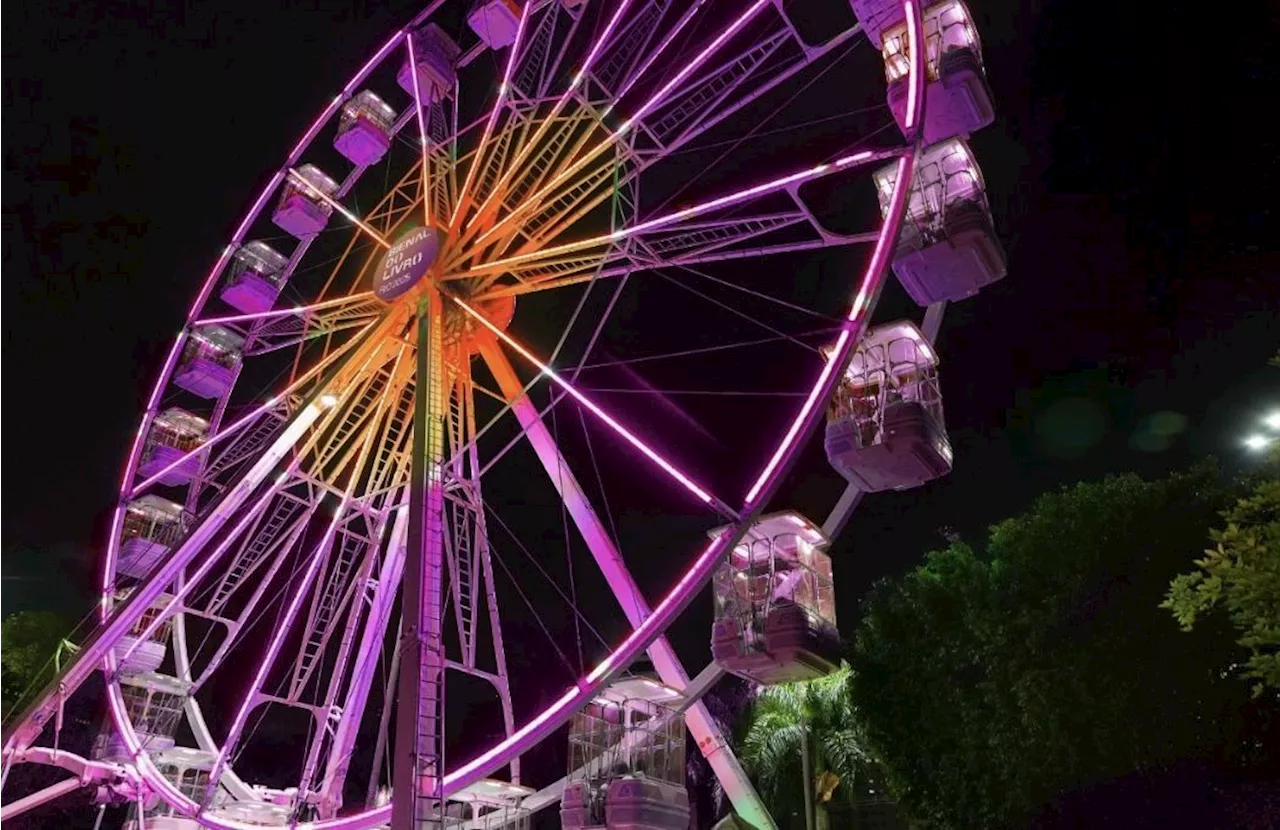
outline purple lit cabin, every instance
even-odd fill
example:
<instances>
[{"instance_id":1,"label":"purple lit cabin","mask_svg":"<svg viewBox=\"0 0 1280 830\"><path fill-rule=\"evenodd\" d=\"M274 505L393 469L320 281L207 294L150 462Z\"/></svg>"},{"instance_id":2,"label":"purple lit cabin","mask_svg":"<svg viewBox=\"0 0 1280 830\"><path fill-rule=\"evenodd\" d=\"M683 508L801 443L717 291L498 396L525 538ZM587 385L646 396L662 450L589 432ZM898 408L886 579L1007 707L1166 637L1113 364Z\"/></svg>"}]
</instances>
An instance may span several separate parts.
<instances>
[{"instance_id":1,"label":"purple lit cabin","mask_svg":"<svg viewBox=\"0 0 1280 830\"><path fill-rule=\"evenodd\" d=\"M297 169L296 176L290 176L286 181L279 201L272 216L273 223L298 239L304 240L314 236L324 229L333 210L332 206L325 197L332 198L338 189L338 183L314 165L307 164Z\"/></svg>"},{"instance_id":2,"label":"purple lit cabin","mask_svg":"<svg viewBox=\"0 0 1280 830\"><path fill-rule=\"evenodd\" d=\"M920 305L964 299L977 293L981 288L1006 276L1006 257L996 234L986 198L983 178L967 144L959 139L950 139L925 148L918 159L915 176L893 260L893 270L908 294ZM896 177L895 164L874 173L882 215L887 213Z\"/></svg>"},{"instance_id":3,"label":"purple lit cabin","mask_svg":"<svg viewBox=\"0 0 1280 830\"><path fill-rule=\"evenodd\" d=\"M334 145L341 154L357 166L368 166L377 163L386 153L390 146L396 115L395 110L369 89L358 93L343 106Z\"/></svg>"},{"instance_id":4,"label":"purple lit cabin","mask_svg":"<svg viewBox=\"0 0 1280 830\"><path fill-rule=\"evenodd\" d=\"M690 808L685 782L685 735L683 719L674 712L679 703L679 693L648 677L632 677L616 681L573 717L570 727L570 773L561 800L561 826L567 830L598 828L610 830L683 830L689 826Z\"/></svg>"},{"instance_id":5,"label":"purple lit cabin","mask_svg":"<svg viewBox=\"0 0 1280 830\"><path fill-rule=\"evenodd\" d=\"M262 241L252 241L238 248L233 256L229 274L220 292L220 298L230 306L245 314L258 314L271 309L280 292L288 259Z\"/></svg>"},{"instance_id":6,"label":"purple lit cabin","mask_svg":"<svg viewBox=\"0 0 1280 830\"><path fill-rule=\"evenodd\" d=\"M761 517L716 571L713 580L715 615L712 631L712 657L725 670L762 685L813 679L832 672L838 664L840 651L836 622L830 557L826 552L828 541L820 529L795 512L788 511Z\"/></svg>"},{"instance_id":7,"label":"purple lit cabin","mask_svg":"<svg viewBox=\"0 0 1280 830\"><path fill-rule=\"evenodd\" d=\"M188 339L181 362L173 377L173 382L178 386L202 398L217 399L226 394L233 384L238 371L244 339L223 326L207 325L194 330Z\"/></svg>"},{"instance_id":8,"label":"purple lit cabin","mask_svg":"<svg viewBox=\"0 0 1280 830\"><path fill-rule=\"evenodd\" d=\"M923 12L926 49L926 87L924 141L930 144L958 136L966 136L992 123L994 116L990 90L983 67L980 42L968 10L960 0L945 0L928 7ZM888 102L898 124L904 131L907 107L909 58L905 21L884 32L882 50L888 82Z\"/></svg>"},{"instance_id":9,"label":"purple lit cabin","mask_svg":"<svg viewBox=\"0 0 1280 830\"><path fill-rule=\"evenodd\" d=\"M201 460L199 455L192 455L178 463L184 457L201 446L207 437L208 427L207 421L183 409L174 407L166 410L154 418L142 456L139 469L141 476L148 478L158 475L160 483L171 486L179 486L187 484L199 473Z\"/></svg>"},{"instance_id":10,"label":"purple lit cabin","mask_svg":"<svg viewBox=\"0 0 1280 830\"><path fill-rule=\"evenodd\" d=\"M868 493L917 487L952 470L952 451L944 425L942 402L936 373L937 355L915 325L905 320L871 329L862 340L830 405L824 445L831 464L850 481Z\"/></svg>"},{"instance_id":11,"label":"purple lit cabin","mask_svg":"<svg viewBox=\"0 0 1280 830\"><path fill-rule=\"evenodd\" d=\"M185 532L187 524L187 515L182 506L154 495L146 495L132 502L126 508L116 569L117 574L138 579L144 578L173 547Z\"/></svg>"},{"instance_id":12,"label":"purple lit cabin","mask_svg":"<svg viewBox=\"0 0 1280 830\"><path fill-rule=\"evenodd\" d=\"M175 743L174 738L191 685L177 678L152 672L119 677L119 681L125 709L143 747L150 753L172 749ZM132 762L133 758L114 728L108 726L97 736L92 753L94 759L121 762Z\"/></svg>"},{"instance_id":13,"label":"purple lit cabin","mask_svg":"<svg viewBox=\"0 0 1280 830\"><path fill-rule=\"evenodd\" d=\"M519 3L514 0L478 0L473 5L467 19L472 30L492 49L502 49L514 43L518 28L521 11Z\"/></svg>"},{"instance_id":14,"label":"purple lit cabin","mask_svg":"<svg viewBox=\"0 0 1280 830\"><path fill-rule=\"evenodd\" d=\"M422 98L422 103L443 98L453 90L457 78L455 66L461 51L458 46L437 24L429 24L412 35L418 90ZM413 76L407 59L397 74L397 84L411 96L415 96Z\"/></svg>"},{"instance_id":15,"label":"purple lit cabin","mask_svg":"<svg viewBox=\"0 0 1280 830\"><path fill-rule=\"evenodd\" d=\"M467 826L508 830L532 830L532 815L530 811L520 806L521 801L536 792L530 788L495 779L482 779L449 796L450 804L447 814L451 816L457 811L460 826L465 822Z\"/></svg>"},{"instance_id":16,"label":"purple lit cabin","mask_svg":"<svg viewBox=\"0 0 1280 830\"><path fill-rule=\"evenodd\" d=\"M167 620L156 628L150 637L140 642L147 629L164 610L173 597L163 593L142 615L126 635L121 636L114 648L119 670L122 674L129 675L158 671L168 651L166 645L172 622ZM126 600L131 590L117 594L117 605ZM124 657L132 648L132 653Z\"/></svg>"}]
</instances>

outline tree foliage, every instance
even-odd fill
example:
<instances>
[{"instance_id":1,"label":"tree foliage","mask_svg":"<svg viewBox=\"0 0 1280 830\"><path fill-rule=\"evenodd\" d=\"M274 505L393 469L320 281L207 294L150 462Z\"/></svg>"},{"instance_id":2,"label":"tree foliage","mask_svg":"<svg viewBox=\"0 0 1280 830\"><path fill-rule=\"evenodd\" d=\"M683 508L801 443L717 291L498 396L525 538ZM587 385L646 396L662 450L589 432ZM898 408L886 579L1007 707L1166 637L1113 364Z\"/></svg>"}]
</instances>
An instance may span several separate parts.
<instances>
[{"instance_id":1,"label":"tree foliage","mask_svg":"<svg viewBox=\"0 0 1280 830\"><path fill-rule=\"evenodd\" d=\"M869 595L853 649L853 699L873 754L884 763L897 797L922 825L945 827L1025 826L1031 816L1064 793L1185 758L1211 755L1232 729L1241 700L1216 668L1223 638L1209 626L1187 639L1157 607L1170 578L1185 564L1228 499L1209 468L1150 482L1126 474L1041 496L1027 514L994 525L982 551L959 542L929 554L925 563L900 579L879 584Z\"/></svg>"},{"instance_id":2,"label":"tree foliage","mask_svg":"<svg viewBox=\"0 0 1280 830\"><path fill-rule=\"evenodd\" d=\"M1271 475L1257 483L1250 494L1222 513L1226 526L1211 531L1210 538L1213 544L1196 563L1197 570L1177 576L1172 582L1162 607L1170 610L1184 630L1190 631L1201 617L1216 608L1224 609L1239 634L1237 642L1249 650L1249 658L1239 667L1242 676L1253 681L1253 694L1260 695L1267 689L1280 690L1280 478Z\"/></svg>"},{"instance_id":3,"label":"tree foliage","mask_svg":"<svg viewBox=\"0 0 1280 830\"><path fill-rule=\"evenodd\" d=\"M30 688L51 675L52 661L70 627L66 620L58 614L41 611L23 611L5 616L0 625L0 691L2 691L4 717L8 717L10 710Z\"/></svg>"}]
</instances>

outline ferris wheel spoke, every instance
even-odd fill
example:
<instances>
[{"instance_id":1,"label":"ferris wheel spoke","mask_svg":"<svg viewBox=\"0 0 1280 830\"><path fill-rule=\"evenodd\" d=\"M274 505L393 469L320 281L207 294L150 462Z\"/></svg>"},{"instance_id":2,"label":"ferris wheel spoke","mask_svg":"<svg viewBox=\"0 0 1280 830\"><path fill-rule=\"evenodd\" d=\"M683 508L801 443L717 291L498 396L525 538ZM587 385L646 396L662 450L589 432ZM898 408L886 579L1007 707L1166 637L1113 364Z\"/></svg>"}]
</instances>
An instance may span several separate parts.
<instances>
[{"instance_id":1,"label":"ferris wheel spoke","mask_svg":"<svg viewBox=\"0 0 1280 830\"><path fill-rule=\"evenodd\" d=\"M251 712L259 705L268 702L263 690L279 656L286 638L321 567L331 551L346 504L341 501L323 535L307 555L304 566L278 620L269 637L265 653L258 664L248 689L243 698L220 749L210 775L210 781L216 783L239 745Z\"/></svg>"},{"instance_id":2,"label":"ferris wheel spoke","mask_svg":"<svg viewBox=\"0 0 1280 830\"><path fill-rule=\"evenodd\" d=\"M169 623L178 612L189 612L222 623L228 627L227 644L231 641L243 620L233 621L218 615L235 589L253 576L259 564L267 560L262 554L273 552L281 541L285 542L302 529L299 521L287 532L282 532L280 540L265 538L259 532L267 515L278 518L282 504L306 504L305 500L294 498L291 503L286 492L289 476L286 472L245 511L231 531L226 534L193 572L185 574L150 623L116 661L125 663L138 647L152 640L160 629ZM198 609L186 599L214 573L222 574L207 590L214 590L214 600L207 609ZM233 547L236 551L229 569L218 571L224 557ZM191 674L191 665L181 667L183 674ZM270 522L269 525L280 527L284 522ZM249 614L254 604L251 600Z\"/></svg>"},{"instance_id":3,"label":"ferris wheel spoke","mask_svg":"<svg viewBox=\"0 0 1280 830\"><path fill-rule=\"evenodd\" d=\"M369 291L360 294L324 302L311 307L298 307L271 313L271 317L262 319L244 353L250 357L298 345L317 338L329 336L354 329L361 329L377 319L385 312L385 308Z\"/></svg>"},{"instance_id":4,"label":"ferris wheel spoke","mask_svg":"<svg viewBox=\"0 0 1280 830\"><path fill-rule=\"evenodd\" d=\"M390 537L369 602L369 611L360 638L356 659L329 748L318 793L318 803L323 817L331 817L342 807L343 789L379 662L383 655L383 644L392 619L392 613L404 565L407 507L398 507L395 512ZM390 700L384 700L384 706L390 706Z\"/></svg>"},{"instance_id":5,"label":"ferris wheel spoke","mask_svg":"<svg viewBox=\"0 0 1280 830\"><path fill-rule=\"evenodd\" d=\"M449 218L449 227L453 227L459 215L476 202L472 186L478 172L494 159L500 166L509 147L509 140L513 134L510 130L504 130L500 135L495 152L490 152L490 143L496 123L507 104L513 71L522 45L530 14L535 4L529 1L523 4L515 35L509 51L495 101L486 120L479 142L472 155L453 213ZM424 146L427 140L424 130Z\"/></svg>"},{"instance_id":6,"label":"ferris wheel spoke","mask_svg":"<svg viewBox=\"0 0 1280 830\"><path fill-rule=\"evenodd\" d=\"M831 55L840 47L850 43L857 31L856 27L844 30L816 48L806 44L780 6L776 6L771 31L697 76L688 78L658 105L632 120L647 141L637 140L637 152L646 167L663 156L688 146L692 141L813 65Z\"/></svg>"},{"instance_id":7,"label":"ferris wheel spoke","mask_svg":"<svg viewBox=\"0 0 1280 830\"><path fill-rule=\"evenodd\" d=\"M534 450L546 474L566 505L569 515L633 629L638 629L651 613L651 608L629 571L617 546L555 442L532 401L526 394L515 372L500 351L492 349L481 352L509 402L525 436ZM762 808L749 780L718 725L702 702L698 701L685 714L686 723L696 743L707 756L717 776L726 790L758 808ZM648 653L663 682L680 691L688 685L689 676L666 636L662 634L648 647Z\"/></svg>"},{"instance_id":8,"label":"ferris wheel spoke","mask_svg":"<svg viewBox=\"0 0 1280 830\"><path fill-rule=\"evenodd\" d=\"M617 28L633 0L619 0L605 27L593 41L571 82L555 101L549 113L539 119L538 125L526 142L522 142L511 161L500 175L486 198L471 212L458 211L450 223L449 232L451 236L465 228L473 233L486 230L501 206L520 186L537 187L533 183L560 166L563 155L575 131L573 127L580 114L572 112L567 120L561 116L581 84L585 73L590 71L604 46Z\"/></svg>"},{"instance_id":9,"label":"ferris wheel spoke","mask_svg":"<svg viewBox=\"0 0 1280 830\"><path fill-rule=\"evenodd\" d=\"M314 186L300 173L296 170L290 169L287 178L290 182L309 198L322 202L345 217L372 240L384 248L390 249L391 244L381 233L333 196Z\"/></svg>"},{"instance_id":10,"label":"ferris wheel spoke","mask_svg":"<svg viewBox=\"0 0 1280 830\"><path fill-rule=\"evenodd\" d=\"M516 216L524 216L556 200L548 198L560 188L568 187L571 193L578 184L582 173L625 139L629 141L633 126L650 113L660 109L688 78L715 55L766 5L767 0L757 0L727 26L691 60L684 64L670 80L651 95L617 131L608 131L596 143L565 159L566 163L542 185L526 195L518 195L507 212L508 224L514 224ZM592 69L592 60L599 50L594 50L575 78L571 92ZM655 62L651 60L640 65L627 84L632 84ZM553 118L558 115L566 98L562 96L553 112ZM602 124L602 119L589 105L583 108ZM525 158L520 154L508 171L508 176ZM682 28L689 18L688 13L676 23L676 31ZM625 3L619 7L609 25L614 24L625 7ZM671 43L669 39L662 42L659 52ZM535 135L535 143L542 134L541 129Z\"/></svg>"},{"instance_id":11,"label":"ferris wheel spoke","mask_svg":"<svg viewBox=\"0 0 1280 830\"><path fill-rule=\"evenodd\" d=\"M860 151L713 199L638 222L609 233L490 261L443 279L482 278L492 282L507 274L518 282L501 292L512 294L529 293L548 283L567 284L566 280L580 281L589 273L601 268L650 267L712 261L717 253L727 259L734 258L734 244L794 225L808 223L821 244L842 244L869 241L869 236L838 236L821 227L799 199L798 188L805 183L887 159L899 158L905 150L897 149ZM704 218L780 194L787 194L795 206L793 210L711 222ZM796 243L777 244L776 253L821 246L811 239ZM649 259L644 259L646 245L650 247ZM682 250L687 259L681 262Z\"/></svg>"},{"instance_id":12,"label":"ferris wheel spoke","mask_svg":"<svg viewBox=\"0 0 1280 830\"><path fill-rule=\"evenodd\" d=\"M736 517L736 511L707 491L657 451L639 438L561 376L504 332L491 324L463 302L454 298L454 302L486 326L494 335L582 405L616 434L638 451L700 501L728 517ZM508 385L516 378L513 367L502 352L496 341L480 342L481 354L491 372L497 377L506 376L500 383L506 395Z\"/></svg>"},{"instance_id":13,"label":"ferris wheel spoke","mask_svg":"<svg viewBox=\"0 0 1280 830\"><path fill-rule=\"evenodd\" d=\"M266 594L282 566L314 518L313 500L286 492L283 488L278 491L269 507L260 513L254 528L244 536L229 562L203 593L203 597L185 604L181 613L206 620L210 624L224 627L224 637L210 656L202 656L204 641L192 652L184 651L178 655L180 672L194 682L193 690L199 690L219 668L257 619L264 599L274 599ZM251 585L247 601L239 596ZM238 607L234 617L228 615L233 607Z\"/></svg>"},{"instance_id":14,"label":"ferris wheel spoke","mask_svg":"<svg viewBox=\"0 0 1280 830\"><path fill-rule=\"evenodd\" d=\"M335 735L333 719L342 717L336 706L343 689L348 686L348 669L355 654L356 633L361 627L365 602L369 597L369 580L378 564L383 534L389 524L369 522L367 517L355 513L341 531L323 578L314 594L305 628L302 650L295 660L289 687L290 699L300 699L308 694L308 685L317 687L309 693L311 709L324 715L324 721L318 723L298 784L299 804L310 795L323 756L331 756ZM353 685L358 682L353 675L349 681Z\"/></svg>"}]
</instances>

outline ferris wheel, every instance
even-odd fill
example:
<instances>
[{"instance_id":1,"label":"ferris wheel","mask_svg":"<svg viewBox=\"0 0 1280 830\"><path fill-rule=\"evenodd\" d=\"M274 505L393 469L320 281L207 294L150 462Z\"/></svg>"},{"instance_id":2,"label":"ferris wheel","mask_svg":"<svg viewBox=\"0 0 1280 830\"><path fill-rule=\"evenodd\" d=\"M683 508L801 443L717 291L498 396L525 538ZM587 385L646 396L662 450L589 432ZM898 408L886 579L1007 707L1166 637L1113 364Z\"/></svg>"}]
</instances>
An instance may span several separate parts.
<instances>
[{"instance_id":1,"label":"ferris wheel","mask_svg":"<svg viewBox=\"0 0 1280 830\"><path fill-rule=\"evenodd\" d=\"M270 177L207 275L190 279L195 296L130 444L102 572L100 622L53 684L5 733L5 770L22 761L64 767L77 777L5 805L7 818L85 784L135 805L129 820L138 828L526 826L531 812L561 800L563 826L686 827L683 754L687 728L746 822L774 826L700 697L727 671L761 684L818 676L838 662L829 545L863 493L919 486L951 469L932 343L944 306L1005 275L980 172L963 138L993 120L975 28L960 0L832 0L830 4L653 0L437 0L388 39L332 99ZM825 416L825 452L849 487L825 523L777 507L785 477ZM85 756L57 747L63 701L100 670L110 711L98 740ZM716 610L706 670L690 673L664 635L712 582ZM569 775L536 792L520 759L571 721ZM926 320L869 325L890 265ZM575 559L613 593L612 623L589 618L573 580ZM493 720L451 736L450 702L461 698ZM563 631L605 634L575 666ZM561 631L533 644L543 604L556 604ZM275 721L297 725L287 747L263 737ZM665 511L680 516L684 536L656 527ZM632 668L647 653L653 675Z\"/></svg>"}]
</instances>

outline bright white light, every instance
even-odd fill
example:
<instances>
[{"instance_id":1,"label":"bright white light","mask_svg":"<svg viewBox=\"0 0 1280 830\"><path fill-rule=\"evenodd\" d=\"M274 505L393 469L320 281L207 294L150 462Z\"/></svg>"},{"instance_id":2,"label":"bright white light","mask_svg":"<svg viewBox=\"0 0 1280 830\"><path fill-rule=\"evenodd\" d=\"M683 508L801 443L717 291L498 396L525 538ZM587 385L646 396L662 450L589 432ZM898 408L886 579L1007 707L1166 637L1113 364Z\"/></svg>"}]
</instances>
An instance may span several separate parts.
<instances>
[{"instance_id":1,"label":"bright white light","mask_svg":"<svg viewBox=\"0 0 1280 830\"><path fill-rule=\"evenodd\" d=\"M1263 420L1264 425L1269 429L1277 431L1280 431L1280 410L1269 413Z\"/></svg>"},{"instance_id":2,"label":"bright white light","mask_svg":"<svg viewBox=\"0 0 1280 830\"><path fill-rule=\"evenodd\" d=\"M1255 434L1249 436L1244 439L1244 443L1245 447L1252 451L1260 451L1265 449L1271 445L1273 439L1267 436L1259 434Z\"/></svg>"},{"instance_id":3,"label":"bright white light","mask_svg":"<svg viewBox=\"0 0 1280 830\"><path fill-rule=\"evenodd\" d=\"M327 393L320 397L319 402L322 407L329 408L335 406L338 401L337 396Z\"/></svg>"}]
</instances>

